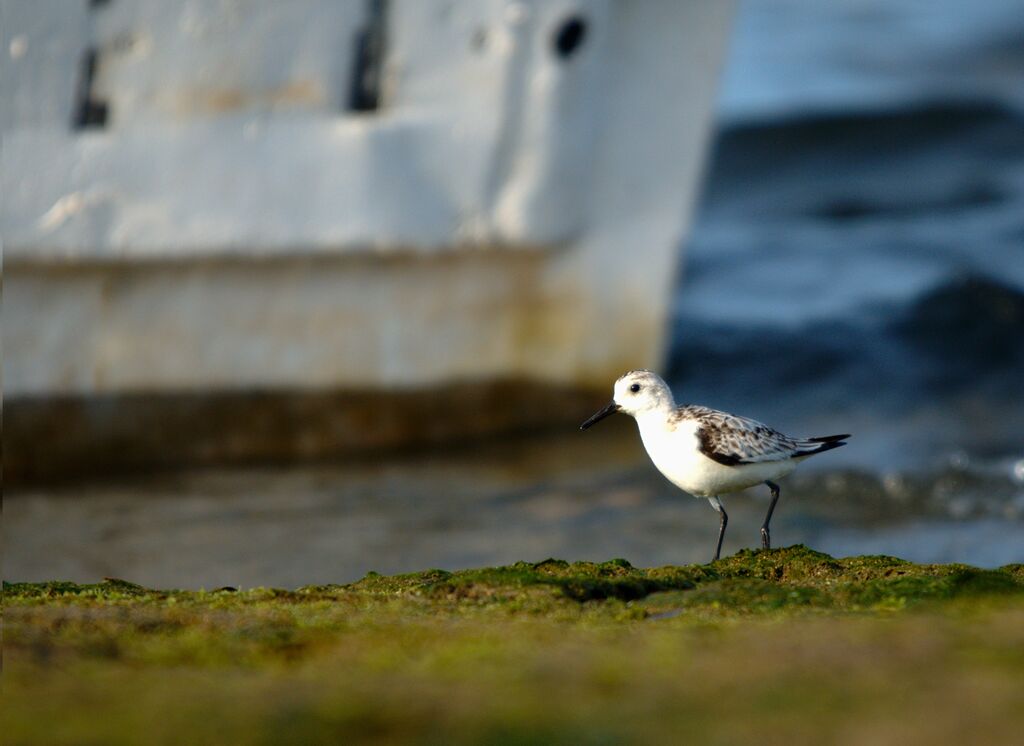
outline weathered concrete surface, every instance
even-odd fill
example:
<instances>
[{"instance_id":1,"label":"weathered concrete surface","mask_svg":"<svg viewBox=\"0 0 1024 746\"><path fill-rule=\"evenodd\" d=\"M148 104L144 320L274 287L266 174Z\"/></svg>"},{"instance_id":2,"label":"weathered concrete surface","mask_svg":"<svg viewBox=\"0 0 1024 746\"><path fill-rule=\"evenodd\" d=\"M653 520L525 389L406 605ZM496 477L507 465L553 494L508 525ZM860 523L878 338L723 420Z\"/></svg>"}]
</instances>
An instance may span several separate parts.
<instances>
[{"instance_id":1,"label":"weathered concrete surface","mask_svg":"<svg viewBox=\"0 0 1024 746\"><path fill-rule=\"evenodd\" d=\"M10 352L4 364L9 397L236 391L297 387L305 391L329 388L372 389L422 387L463 379L534 377L543 380L602 386L660 339L660 320L637 299L635 311L595 334L621 335L630 343L599 368L580 360L600 340L585 334L587 299L582 288L566 275L566 284L551 288L544 276L554 258L541 251L496 252L468 251L428 257L413 253L392 256L304 257L269 259L21 267L5 288L4 345Z\"/></svg>"},{"instance_id":2,"label":"weathered concrete surface","mask_svg":"<svg viewBox=\"0 0 1024 746\"><path fill-rule=\"evenodd\" d=\"M309 392L275 390L180 394L23 398L4 407L4 479L9 488L22 483L189 465L272 463L365 454L407 447L422 447L571 425L605 399L604 394L561 388L525 380L499 380L482 383L455 382L427 389L381 392L376 390Z\"/></svg>"},{"instance_id":3,"label":"weathered concrete surface","mask_svg":"<svg viewBox=\"0 0 1024 746\"><path fill-rule=\"evenodd\" d=\"M13 475L40 444L15 442L45 431L57 440L86 441L47 416L90 410L92 453L115 448L161 402L259 401L267 390L323 402L338 392L429 391L459 382L539 381L561 390L601 387L623 369L660 364L671 288L703 161L715 85L729 21L729 4L693 2L389 2L383 19L386 42L377 108L354 110L346 94L356 71L354 35L366 33L375 5L306 0L298 4L99 2L61 18L58 6L5 0L0 85L16 104L4 117L0 218L5 251L3 347ZM332 453L343 442L378 442L372 430L323 441L317 453ZM222 420L214 406L199 409L191 434ZM573 22L581 28L574 46L558 41ZM526 419L494 414L489 430ZM310 433L287 452L315 450ZM478 432L486 411L466 422L465 433ZM196 449L171 447L153 462ZM87 103L94 118L72 125ZM50 461L68 450L52 442ZM348 404L333 415L349 422ZM31 95L46 83L45 102Z\"/></svg>"}]
</instances>

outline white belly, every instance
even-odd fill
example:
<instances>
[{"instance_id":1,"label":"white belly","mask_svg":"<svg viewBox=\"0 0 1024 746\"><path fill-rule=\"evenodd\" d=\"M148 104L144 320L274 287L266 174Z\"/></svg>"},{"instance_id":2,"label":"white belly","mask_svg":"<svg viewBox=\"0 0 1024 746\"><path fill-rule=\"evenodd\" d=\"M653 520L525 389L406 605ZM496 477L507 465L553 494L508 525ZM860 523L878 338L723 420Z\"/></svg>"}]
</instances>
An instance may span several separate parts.
<instances>
[{"instance_id":1,"label":"white belly","mask_svg":"<svg viewBox=\"0 0 1024 746\"><path fill-rule=\"evenodd\" d=\"M796 460L791 460L729 466L719 463L700 452L695 423L682 423L674 430L666 430L661 423L638 423L643 443L654 465L668 480L681 489L697 497L709 497L736 491L785 476L795 468Z\"/></svg>"}]
</instances>

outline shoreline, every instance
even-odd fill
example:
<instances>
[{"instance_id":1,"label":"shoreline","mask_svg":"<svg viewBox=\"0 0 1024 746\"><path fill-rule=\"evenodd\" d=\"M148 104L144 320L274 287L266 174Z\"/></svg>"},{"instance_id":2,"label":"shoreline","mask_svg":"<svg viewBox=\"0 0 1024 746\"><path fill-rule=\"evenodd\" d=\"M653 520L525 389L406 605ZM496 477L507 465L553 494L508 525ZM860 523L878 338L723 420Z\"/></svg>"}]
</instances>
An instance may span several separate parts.
<instances>
[{"instance_id":1,"label":"shoreline","mask_svg":"<svg viewBox=\"0 0 1024 746\"><path fill-rule=\"evenodd\" d=\"M736 743L765 733L793 744L824 742L1011 743L1024 725L1024 563L988 570L962 565L920 565L881 555L836 559L801 546L766 551L743 551L712 564L639 569L622 560L594 563L551 560L451 572L436 570L393 576L370 574L355 583L284 589L156 591L114 578L88 586L68 583L4 584L6 706L0 719L11 743L96 742L112 743L215 742L522 743L666 742L684 733L697 742Z\"/></svg>"}]
</instances>

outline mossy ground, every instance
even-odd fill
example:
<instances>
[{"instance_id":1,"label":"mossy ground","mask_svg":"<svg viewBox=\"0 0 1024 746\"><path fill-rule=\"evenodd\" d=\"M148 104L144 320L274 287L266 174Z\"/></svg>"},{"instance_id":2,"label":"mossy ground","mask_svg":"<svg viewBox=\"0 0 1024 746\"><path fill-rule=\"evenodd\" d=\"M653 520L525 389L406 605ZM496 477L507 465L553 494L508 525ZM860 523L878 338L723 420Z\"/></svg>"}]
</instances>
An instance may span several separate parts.
<instances>
[{"instance_id":1,"label":"mossy ground","mask_svg":"<svg viewBox=\"0 0 1024 746\"><path fill-rule=\"evenodd\" d=\"M886 557L835 559L799 546L765 552L745 552L709 565L638 569L621 560L598 563L542 562L456 572L433 571L388 577L371 574L355 584L282 590L155 591L114 579L90 586L65 583L4 584L5 675L2 726L5 743L552 743L1017 743L1024 726L1024 565L985 570L959 565L917 565Z\"/></svg>"}]
</instances>

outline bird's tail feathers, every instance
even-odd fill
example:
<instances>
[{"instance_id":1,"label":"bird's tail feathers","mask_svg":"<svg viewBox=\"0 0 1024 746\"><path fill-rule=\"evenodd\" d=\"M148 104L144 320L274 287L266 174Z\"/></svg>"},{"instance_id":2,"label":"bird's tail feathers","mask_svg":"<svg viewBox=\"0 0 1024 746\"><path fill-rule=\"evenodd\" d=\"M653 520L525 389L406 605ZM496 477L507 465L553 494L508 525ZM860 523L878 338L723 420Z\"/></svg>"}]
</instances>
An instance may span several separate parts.
<instances>
[{"instance_id":1,"label":"bird's tail feathers","mask_svg":"<svg viewBox=\"0 0 1024 746\"><path fill-rule=\"evenodd\" d=\"M846 445L845 440L850 437L850 434L840 434L825 436L808 438L798 441L798 453L801 457L820 453Z\"/></svg>"}]
</instances>

